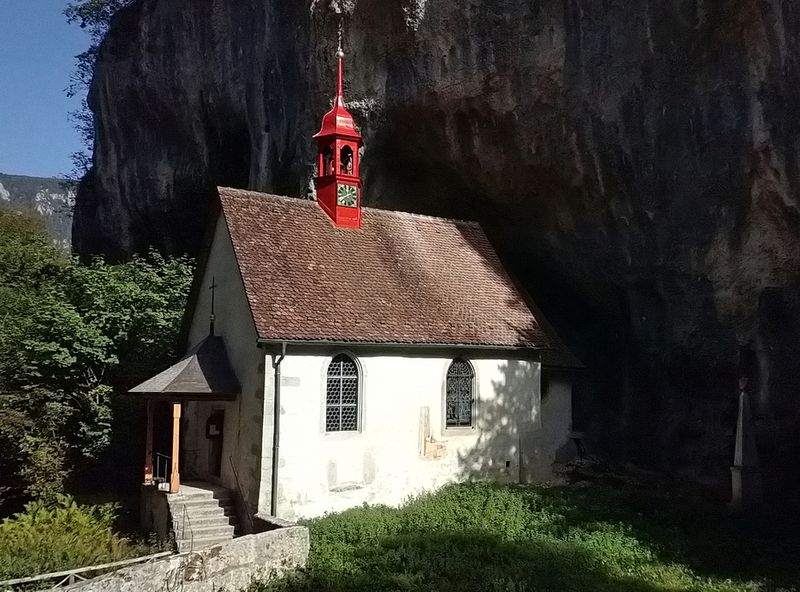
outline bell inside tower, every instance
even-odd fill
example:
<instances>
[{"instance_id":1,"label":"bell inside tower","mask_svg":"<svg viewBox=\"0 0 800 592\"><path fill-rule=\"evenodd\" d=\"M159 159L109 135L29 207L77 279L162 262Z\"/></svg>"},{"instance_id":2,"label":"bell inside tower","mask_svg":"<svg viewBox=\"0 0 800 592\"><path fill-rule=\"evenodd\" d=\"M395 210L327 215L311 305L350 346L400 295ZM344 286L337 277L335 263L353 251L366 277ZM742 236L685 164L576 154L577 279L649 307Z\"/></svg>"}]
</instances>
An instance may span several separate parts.
<instances>
[{"instance_id":1,"label":"bell inside tower","mask_svg":"<svg viewBox=\"0 0 800 592\"><path fill-rule=\"evenodd\" d=\"M353 149L349 146L345 145L340 152L340 173L352 175L353 173Z\"/></svg>"}]
</instances>

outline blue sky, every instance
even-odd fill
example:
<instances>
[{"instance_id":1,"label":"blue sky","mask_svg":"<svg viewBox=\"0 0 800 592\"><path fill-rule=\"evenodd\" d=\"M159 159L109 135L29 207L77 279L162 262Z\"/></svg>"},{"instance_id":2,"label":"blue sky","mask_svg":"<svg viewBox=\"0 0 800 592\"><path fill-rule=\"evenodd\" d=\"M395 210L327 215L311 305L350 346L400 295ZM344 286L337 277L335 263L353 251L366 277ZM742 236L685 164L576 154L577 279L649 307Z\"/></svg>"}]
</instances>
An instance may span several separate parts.
<instances>
[{"instance_id":1,"label":"blue sky","mask_svg":"<svg viewBox=\"0 0 800 592\"><path fill-rule=\"evenodd\" d=\"M0 0L0 172L36 176L60 176L71 170L70 154L80 148L79 138L68 118L68 113L79 105L79 99L67 99L64 93L74 62L74 56L85 50L89 44L88 35L76 25L67 25L63 12L68 0Z\"/></svg>"}]
</instances>

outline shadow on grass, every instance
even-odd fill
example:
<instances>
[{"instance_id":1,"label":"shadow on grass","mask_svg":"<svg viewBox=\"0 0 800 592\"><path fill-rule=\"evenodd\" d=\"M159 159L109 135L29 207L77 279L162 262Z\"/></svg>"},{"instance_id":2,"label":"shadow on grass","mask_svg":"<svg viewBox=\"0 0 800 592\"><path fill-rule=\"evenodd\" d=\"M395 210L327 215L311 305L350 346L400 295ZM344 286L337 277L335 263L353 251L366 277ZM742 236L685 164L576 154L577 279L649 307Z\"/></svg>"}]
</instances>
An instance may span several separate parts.
<instances>
[{"instance_id":1,"label":"shadow on grass","mask_svg":"<svg viewBox=\"0 0 800 592\"><path fill-rule=\"evenodd\" d=\"M705 577L765 581L771 586L779 586L800 590L800 519L791 513L774 514L763 510L753 515L736 515L729 512L716 500L693 488L680 488L664 482L633 485L623 476L608 475L603 485L594 480L581 487L569 486L537 489L537 494L550 510L563 515L565 526L578 527L599 523L621 524L628 528L633 536L651 549L661 561L684 565L698 575Z\"/></svg>"},{"instance_id":2,"label":"shadow on grass","mask_svg":"<svg viewBox=\"0 0 800 592\"><path fill-rule=\"evenodd\" d=\"M648 484L640 489L630 482L610 484L584 481L582 485L549 488L472 482L447 486L433 494L417 497L399 509L378 506L357 508L309 522L312 545L308 568L275 581L253 584L251 592L328 590L553 591L645 592L654 591L733 592L795 592L800 578L795 534L787 540L777 539L766 523L733 522L727 515L679 490Z\"/></svg>"},{"instance_id":3,"label":"shadow on grass","mask_svg":"<svg viewBox=\"0 0 800 592\"><path fill-rule=\"evenodd\" d=\"M653 592L664 589L638 581L634 576L614 575L603 569L597 558L575 544L529 541L524 543L504 541L481 532L461 534L409 534L386 537L374 547L360 550L346 562L347 567L318 563L303 571L282 580L254 585L249 592L301 590L374 591L402 590L409 591L446 591L583 592L587 591L610 592Z\"/></svg>"},{"instance_id":4,"label":"shadow on grass","mask_svg":"<svg viewBox=\"0 0 800 592\"><path fill-rule=\"evenodd\" d=\"M627 533L665 564L679 564L699 576L708 578L768 581L776 585L800 590L800 513L797 508L760 508L755 516L738 517L727 512L721 494L681 484L648 472L613 470L595 465L570 472L570 486L545 488L495 484L484 484L498 492L513 490L525 499L532 512L543 510L558 517L549 533L558 539L574 530L591 532L618 526L621 533ZM558 440L556 433L542 438L553 418L547 416L548 400L556 391L550 392L547 379L542 379L540 415L541 426L531 426L531 384L539 383L536 366L510 361L499 364L500 378L493 383L493 392L481 405L479 438L472 449L459 454L460 476L465 482L499 477L495 468L505 460L529 454L524 466L535 456L530 451ZM520 481L533 476L520 472Z\"/></svg>"}]
</instances>

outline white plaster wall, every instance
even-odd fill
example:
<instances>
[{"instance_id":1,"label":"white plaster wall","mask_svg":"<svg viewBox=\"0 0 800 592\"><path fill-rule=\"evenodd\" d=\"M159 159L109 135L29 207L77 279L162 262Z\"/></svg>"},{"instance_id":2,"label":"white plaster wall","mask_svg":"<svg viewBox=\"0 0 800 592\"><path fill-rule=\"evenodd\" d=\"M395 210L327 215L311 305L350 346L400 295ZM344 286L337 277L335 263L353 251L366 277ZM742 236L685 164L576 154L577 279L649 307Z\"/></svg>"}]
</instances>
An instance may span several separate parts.
<instances>
[{"instance_id":1,"label":"white plaster wall","mask_svg":"<svg viewBox=\"0 0 800 592\"><path fill-rule=\"evenodd\" d=\"M264 393L263 410L263 428L261 434L261 440L259 444L259 463L260 469L258 475L259 483L257 495L257 511L271 516L271 482L272 460L272 450L274 427L274 363L276 358L272 355L266 355L263 361L264 367L262 388Z\"/></svg>"},{"instance_id":2,"label":"white plaster wall","mask_svg":"<svg viewBox=\"0 0 800 592\"><path fill-rule=\"evenodd\" d=\"M189 347L194 347L208 336L211 293L209 289L213 276L217 285L215 303L215 334L223 338L234 371L241 385L241 394L232 402L186 403L184 413L184 436L182 440L185 466L182 472L185 477L208 478L208 455L209 441L205 436L205 423L213 409L225 409L225 419L220 483L232 490L236 490L236 481L229 458L233 457L243 491L254 511L257 504L261 473L261 447L264 395L264 359L262 351L257 347L257 337L224 216L220 216L215 233L189 333Z\"/></svg>"},{"instance_id":3,"label":"white plaster wall","mask_svg":"<svg viewBox=\"0 0 800 592\"><path fill-rule=\"evenodd\" d=\"M546 378L543 382L540 411L540 422L536 429L523 432L523 471L521 475L521 482L536 483L553 478L552 469L554 463L564 463L573 459L577 451L574 442L569 439L572 429L572 382L568 374L561 372L555 375L546 371Z\"/></svg>"},{"instance_id":4,"label":"white plaster wall","mask_svg":"<svg viewBox=\"0 0 800 592\"><path fill-rule=\"evenodd\" d=\"M390 356L359 357L362 373L361 431L326 434L324 423L325 379L330 356L288 356L282 363L281 424L278 516L287 519L314 517L329 511L338 511L367 502L394 505L421 491L434 489L450 481L474 478L488 478L515 482L528 479L531 472L550 469L519 466L521 461L557 449L567 437L562 424L544 430L540 402L540 363L514 360L470 359L477 376L477 427L458 430L444 430L443 409L445 374L452 359ZM426 460L420 453L420 408L429 407L431 436L445 447L442 459ZM535 444L540 450L527 450Z\"/></svg>"}]
</instances>

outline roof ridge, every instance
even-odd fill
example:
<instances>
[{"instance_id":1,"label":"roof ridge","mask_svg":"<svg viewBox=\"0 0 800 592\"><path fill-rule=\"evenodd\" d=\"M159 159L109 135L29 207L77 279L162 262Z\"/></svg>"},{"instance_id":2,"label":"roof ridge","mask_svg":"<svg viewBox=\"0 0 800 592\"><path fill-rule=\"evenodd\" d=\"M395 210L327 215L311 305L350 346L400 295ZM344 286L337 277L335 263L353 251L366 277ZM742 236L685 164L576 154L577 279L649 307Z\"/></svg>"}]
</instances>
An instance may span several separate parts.
<instances>
[{"instance_id":1,"label":"roof ridge","mask_svg":"<svg viewBox=\"0 0 800 592\"><path fill-rule=\"evenodd\" d=\"M362 209L384 214L394 214L399 216L416 218L427 219L437 221L444 221L467 225L471 225L480 227L480 223L475 220L468 220L460 218L451 218L440 216L436 216L398 210L392 210L370 207L362 207Z\"/></svg>"},{"instance_id":2,"label":"roof ridge","mask_svg":"<svg viewBox=\"0 0 800 592\"><path fill-rule=\"evenodd\" d=\"M449 222L468 226L482 227L478 221L459 218L451 218L404 211L362 206L362 210L366 210L372 213L376 213L380 215L395 215L399 217L407 217L425 219L433 221ZM246 189L217 186L218 191L232 191L258 195L271 199L284 201L287 200L312 204L316 204L316 200L307 198L286 196Z\"/></svg>"}]
</instances>

